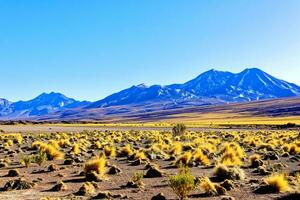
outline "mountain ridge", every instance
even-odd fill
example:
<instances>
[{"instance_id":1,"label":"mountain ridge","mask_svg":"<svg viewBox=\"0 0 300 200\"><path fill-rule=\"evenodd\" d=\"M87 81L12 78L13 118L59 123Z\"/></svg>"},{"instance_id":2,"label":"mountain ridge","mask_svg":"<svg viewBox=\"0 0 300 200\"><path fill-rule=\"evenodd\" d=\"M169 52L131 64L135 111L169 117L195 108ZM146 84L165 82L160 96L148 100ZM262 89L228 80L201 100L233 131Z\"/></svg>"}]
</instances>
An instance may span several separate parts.
<instances>
[{"instance_id":1,"label":"mountain ridge","mask_svg":"<svg viewBox=\"0 0 300 200\"><path fill-rule=\"evenodd\" d=\"M44 93L28 101L23 101L11 102L5 99L0 99L0 119L35 119L42 118L46 119L51 118L66 118L74 116L89 117L99 116L100 111L101 116L122 113L130 113L138 108L142 113L158 110L165 110L190 106L200 106L242 102L300 96L300 86L277 78L257 68L247 68L237 73L212 69L202 73L196 77L184 83L165 85L151 85L141 84L135 85L115 93L95 102L79 101L56 92Z\"/></svg>"},{"instance_id":2,"label":"mountain ridge","mask_svg":"<svg viewBox=\"0 0 300 200\"><path fill-rule=\"evenodd\" d=\"M232 102L247 101L272 98L291 97L300 95L300 87L295 84L278 79L257 68L246 68L246 69L238 73L220 71L212 69L203 73L191 80L181 84L173 84L164 86L160 85L145 86L140 84L141 85L134 86L113 94L101 100L95 102L88 106L88 108L92 108L112 106L120 105L133 104L138 100L143 101L147 100L160 101L171 98L173 101L192 99L215 98L224 101Z\"/></svg>"}]
</instances>

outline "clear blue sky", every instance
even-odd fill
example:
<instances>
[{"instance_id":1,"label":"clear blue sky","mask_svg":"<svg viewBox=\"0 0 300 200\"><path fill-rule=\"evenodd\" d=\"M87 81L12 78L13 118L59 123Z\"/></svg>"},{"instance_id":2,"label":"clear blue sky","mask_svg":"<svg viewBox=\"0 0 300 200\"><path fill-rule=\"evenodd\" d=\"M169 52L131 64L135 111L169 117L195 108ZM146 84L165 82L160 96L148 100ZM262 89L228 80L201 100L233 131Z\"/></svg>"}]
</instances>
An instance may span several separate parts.
<instances>
[{"instance_id":1,"label":"clear blue sky","mask_svg":"<svg viewBox=\"0 0 300 200\"><path fill-rule=\"evenodd\" d=\"M112 93L139 83L154 84L165 84L185 82L212 68L234 72L238 72L247 67L258 67L275 76L300 85L300 0L206 0L177 0L87 0L38 0L34 1L2 0L0 4L0 71L1 75L0 96L12 101L30 99L43 92L56 91L81 100L98 100Z\"/></svg>"}]
</instances>

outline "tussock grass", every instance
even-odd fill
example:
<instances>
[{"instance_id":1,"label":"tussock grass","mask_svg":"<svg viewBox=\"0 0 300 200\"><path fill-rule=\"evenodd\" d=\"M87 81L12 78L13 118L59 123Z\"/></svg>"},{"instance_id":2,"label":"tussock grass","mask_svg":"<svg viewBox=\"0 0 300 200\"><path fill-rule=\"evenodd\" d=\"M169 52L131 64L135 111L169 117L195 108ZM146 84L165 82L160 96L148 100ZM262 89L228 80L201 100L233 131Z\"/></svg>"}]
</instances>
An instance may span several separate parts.
<instances>
[{"instance_id":1,"label":"tussock grass","mask_svg":"<svg viewBox=\"0 0 300 200\"><path fill-rule=\"evenodd\" d=\"M86 162L84 167L84 171L86 174L90 173L95 172L100 175L103 176L105 175L106 171L106 165L107 161L105 157L99 157L101 158L97 158L87 161L89 162Z\"/></svg>"}]
</instances>

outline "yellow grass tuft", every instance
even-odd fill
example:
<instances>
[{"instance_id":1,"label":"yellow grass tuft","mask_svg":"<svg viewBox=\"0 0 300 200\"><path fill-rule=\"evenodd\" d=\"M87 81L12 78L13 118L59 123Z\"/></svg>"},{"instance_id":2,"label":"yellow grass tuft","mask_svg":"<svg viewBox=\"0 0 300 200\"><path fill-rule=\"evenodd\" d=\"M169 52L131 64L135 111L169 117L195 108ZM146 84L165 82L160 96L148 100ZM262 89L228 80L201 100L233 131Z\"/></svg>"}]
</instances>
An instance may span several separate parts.
<instances>
[{"instance_id":1,"label":"yellow grass tuft","mask_svg":"<svg viewBox=\"0 0 300 200\"><path fill-rule=\"evenodd\" d=\"M174 141L173 146L170 153L172 155L177 155L181 154L183 146L182 143L178 142L175 142Z\"/></svg>"},{"instance_id":2,"label":"yellow grass tuft","mask_svg":"<svg viewBox=\"0 0 300 200\"><path fill-rule=\"evenodd\" d=\"M94 159L91 160L86 163L84 167L84 170L86 174L94 172L97 172L95 173L102 175L100 176L104 176L106 172L106 164L107 162L105 157L103 155L102 157Z\"/></svg>"},{"instance_id":3,"label":"yellow grass tuft","mask_svg":"<svg viewBox=\"0 0 300 200\"><path fill-rule=\"evenodd\" d=\"M176 164L178 164L189 165L192 160L192 156L193 156L191 152L189 151L187 152L185 152L182 156L177 159Z\"/></svg>"},{"instance_id":4,"label":"yellow grass tuft","mask_svg":"<svg viewBox=\"0 0 300 200\"><path fill-rule=\"evenodd\" d=\"M285 174L274 174L270 176L265 179L264 180L265 183L269 186L271 186L274 191L279 192L284 192L288 190L289 188L289 184L287 180L284 175Z\"/></svg>"},{"instance_id":5,"label":"yellow grass tuft","mask_svg":"<svg viewBox=\"0 0 300 200\"><path fill-rule=\"evenodd\" d=\"M218 192L217 191L214 183L212 183L208 177L206 177L202 180L201 181L199 185L200 189L207 195L210 196L214 196L218 194Z\"/></svg>"},{"instance_id":6,"label":"yellow grass tuft","mask_svg":"<svg viewBox=\"0 0 300 200\"><path fill-rule=\"evenodd\" d=\"M78 144L74 144L72 147L71 151L74 155L78 155L80 152L79 145Z\"/></svg>"},{"instance_id":7,"label":"yellow grass tuft","mask_svg":"<svg viewBox=\"0 0 300 200\"><path fill-rule=\"evenodd\" d=\"M210 165L210 161L208 157L205 155L203 153L201 149L200 149L196 150L196 151L193 156L193 160L197 163L199 163L205 166L209 166Z\"/></svg>"},{"instance_id":8,"label":"yellow grass tuft","mask_svg":"<svg viewBox=\"0 0 300 200\"><path fill-rule=\"evenodd\" d=\"M116 148L114 147L105 146L104 151L104 153L107 157L112 158L116 156Z\"/></svg>"},{"instance_id":9,"label":"yellow grass tuft","mask_svg":"<svg viewBox=\"0 0 300 200\"><path fill-rule=\"evenodd\" d=\"M140 151L136 153L135 152L134 159L139 160L147 160L147 158L144 152L142 151Z\"/></svg>"},{"instance_id":10,"label":"yellow grass tuft","mask_svg":"<svg viewBox=\"0 0 300 200\"><path fill-rule=\"evenodd\" d=\"M133 154L133 152L132 148L130 144L126 144L128 145L124 145L126 146L122 148L120 153L122 157L123 156L129 156Z\"/></svg>"}]
</instances>

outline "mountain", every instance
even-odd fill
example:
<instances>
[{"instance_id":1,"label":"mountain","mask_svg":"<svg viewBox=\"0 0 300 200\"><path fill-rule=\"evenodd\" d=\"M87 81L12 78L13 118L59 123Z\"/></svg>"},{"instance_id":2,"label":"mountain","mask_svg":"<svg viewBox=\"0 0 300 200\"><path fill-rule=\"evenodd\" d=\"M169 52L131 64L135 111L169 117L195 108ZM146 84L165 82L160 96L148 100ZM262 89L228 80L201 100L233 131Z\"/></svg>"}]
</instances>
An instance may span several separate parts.
<instances>
[{"instance_id":1,"label":"mountain","mask_svg":"<svg viewBox=\"0 0 300 200\"><path fill-rule=\"evenodd\" d=\"M0 120L15 119L46 120L68 120L73 119L77 120L88 119L94 119L96 120L103 119L108 116L117 117L122 115L131 116L137 116L141 114L146 117L148 113L159 111L165 111L164 113L174 109L194 108L212 105L221 105L226 104L289 97L295 97L300 96L300 87L294 84L276 78L257 68L249 68L237 73L220 71L212 69L201 74L195 78L182 84L160 85L156 85L148 86L144 84L136 85L108 96L105 98L95 102L81 101L76 100L59 93L44 93L33 99L28 101L9 102L7 99L0 99Z\"/></svg>"},{"instance_id":2,"label":"mountain","mask_svg":"<svg viewBox=\"0 0 300 200\"><path fill-rule=\"evenodd\" d=\"M158 102L169 101L176 103L199 100L204 100L208 98L215 99L214 104L217 102L221 103L228 102L241 102L273 98L291 97L300 95L300 87L296 85L276 78L256 68L249 68L251 69L246 69L239 73L235 73L219 71L213 69L203 73L194 79L182 84L175 84L164 86L159 85L147 86L143 84L131 87L109 96L88 106L88 108L97 108L121 105L138 104Z\"/></svg>"},{"instance_id":3,"label":"mountain","mask_svg":"<svg viewBox=\"0 0 300 200\"><path fill-rule=\"evenodd\" d=\"M170 86L163 86L159 85L147 86L144 84L139 84L141 85L134 86L111 95L99 101L95 102L88 106L88 108L106 107L120 105L133 104L137 104L149 101L159 101L168 100L175 101L180 99L182 100L186 98L191 98L194 96L188 92L182 91L174 85Z\"/></svg>"},{"instance_id":4,"label":"mountain","mask_svg":"<svg viewBox=\"0 0 300 200\"><path fill-rule=\"evenodd\" d=\"M2 117L7 118L23 118L33 116L38 116L45 115L60 111L81 107L87 106L90 102L84 101L78 101L74 99L66 97L66 96L60 93L50 92L52 93L43 93L35 98L31 100L27 101L20 101L12 103L7 101L3 101L6 106L1 109L1 100L0 103L0 113Z\"/></svg>"},{"instance_id":5,"label":"mountain","mask_svg":"<svg viewBox=\"0 0 300 200\"><path fill-rule=\"evenodd\" d=\"M1 98L0 99L0 117L3 115L5 115L10 112L11 112L10 108L11 102L8 101L8 100Z\"/></svg>"}]
</instances>

